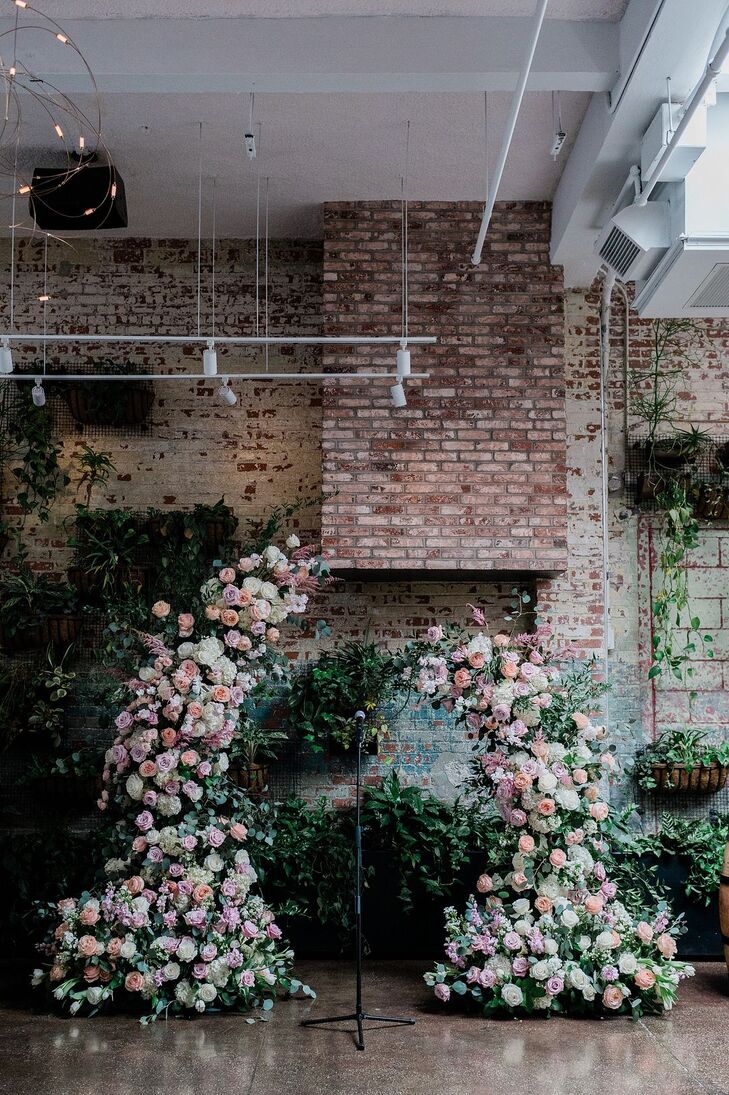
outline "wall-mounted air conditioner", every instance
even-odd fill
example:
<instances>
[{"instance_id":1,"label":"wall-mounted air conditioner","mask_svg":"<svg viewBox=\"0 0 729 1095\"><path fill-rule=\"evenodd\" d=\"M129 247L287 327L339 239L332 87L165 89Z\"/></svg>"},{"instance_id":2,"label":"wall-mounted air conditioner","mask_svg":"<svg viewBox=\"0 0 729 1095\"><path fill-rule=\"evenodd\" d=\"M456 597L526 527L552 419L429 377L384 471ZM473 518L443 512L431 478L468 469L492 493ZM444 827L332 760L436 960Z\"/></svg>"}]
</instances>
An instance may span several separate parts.
<instances>
[{"instance_id":1,"label":"wall-mounted air conditioner","mask_svg":"<svg viewBox=\"0 0 729 1095\"><path fill-rule=\"evenodd\" d=\"M642 206L630 205L613 216L603 230L597 244L597 250L601 260L621 281L638 281L647 277L671 242L669 206L667 202L655 201Z\"/></svg>"}]
</instances>

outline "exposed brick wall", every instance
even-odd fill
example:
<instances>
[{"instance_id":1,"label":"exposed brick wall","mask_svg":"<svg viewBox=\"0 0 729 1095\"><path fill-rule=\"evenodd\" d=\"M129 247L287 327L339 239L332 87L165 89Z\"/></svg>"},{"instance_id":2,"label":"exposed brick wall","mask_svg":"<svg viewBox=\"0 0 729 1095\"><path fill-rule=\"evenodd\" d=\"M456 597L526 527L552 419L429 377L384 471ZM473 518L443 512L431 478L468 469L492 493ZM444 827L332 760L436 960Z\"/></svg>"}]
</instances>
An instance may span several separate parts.
<instances>
[{"instance_id":1,"label":"exposed brick wall","mask_svg":"<svg viewBox=\"0 0 729 1095\"><path fill-rule=\"evenodd\" d=\"M549 207L543 203L499 203L495 211L481 266L474 270L468 262L482 211L478 203L412 203L409 212L409 306L411 335L437 335L437 346L412 348L413 371L430 371L430 380L407 385L408 407L392 410L386 383L373 382L366 391L338 388L327 392L323 423L323 538L341 568L560 571L567 566L566 525L562 277L559 269L549 265ZM326 334L400 334L400 203L327 204L324 208L324 313ZM323 354L325 368L394 366L394 349L348 348Z\"/></svg>"}]
</instances>

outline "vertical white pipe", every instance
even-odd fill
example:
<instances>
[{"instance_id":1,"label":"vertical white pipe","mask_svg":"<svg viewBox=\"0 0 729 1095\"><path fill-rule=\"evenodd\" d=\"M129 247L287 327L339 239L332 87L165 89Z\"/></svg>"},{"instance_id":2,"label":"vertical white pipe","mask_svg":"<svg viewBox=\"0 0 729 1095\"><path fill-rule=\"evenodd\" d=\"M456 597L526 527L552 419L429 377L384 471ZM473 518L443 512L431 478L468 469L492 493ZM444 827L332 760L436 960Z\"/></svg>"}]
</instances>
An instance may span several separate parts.
<instances>
[{"instance_id":1,"label":"vertical white pipe","mask_svg":"<svg viewBox=\"0 0 729 1095\"><path fill-rule=\"evenodd\" d=\"M473 265L480 265L483 247L517 122L520 109L534 57L539 37L546 12L548 0L539 0L528 50L512 100L510 112L490 191L484 209L478 236L471 260Z\"/></svg>"},{"instance_id":2,"label":"vertical white pipe","mask_svg":"<svg viewBox=\"0 0 729 1095\"><path fill-rule=\"evenodd\" d=\"M608 479L609 475L608 452L608 413L607 400L610 354L611 299L615 281L615 274L608 270L604 275L602 290L599 339L600 357L600 436L601 492L602 556L603 636L604 682L609 683L610 583L609 536L609 502ZM607 725L609 718L609 693L605 695L605 720Z\"/></svg>"}]
</instances>

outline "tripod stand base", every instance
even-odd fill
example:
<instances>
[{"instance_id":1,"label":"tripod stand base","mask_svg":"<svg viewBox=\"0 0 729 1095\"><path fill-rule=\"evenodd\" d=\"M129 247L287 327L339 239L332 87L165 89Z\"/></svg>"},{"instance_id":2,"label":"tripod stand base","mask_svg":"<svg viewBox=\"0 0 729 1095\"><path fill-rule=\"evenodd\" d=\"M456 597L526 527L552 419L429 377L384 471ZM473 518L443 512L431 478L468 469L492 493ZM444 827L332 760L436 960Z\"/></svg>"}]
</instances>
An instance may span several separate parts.
<instances>
[{"instance_id":1,"label":"tripod stand base","mask_svg":"<svg viewBox=\"0 0 729 1095\"><path fill-rule=\"evenodd\" d=\"M356 1012L345 1015L323 1018L302 1020L301 1026L313 1026L353 1020L357 1022L357 1036L355 1043L358 1050L365 1050L364 1039L363 1022L367 1020L384 1023L407 1025L414 1025L416 1020L412 1018L383 1016L362 1012Z\"/></svg>"}]
</instances>

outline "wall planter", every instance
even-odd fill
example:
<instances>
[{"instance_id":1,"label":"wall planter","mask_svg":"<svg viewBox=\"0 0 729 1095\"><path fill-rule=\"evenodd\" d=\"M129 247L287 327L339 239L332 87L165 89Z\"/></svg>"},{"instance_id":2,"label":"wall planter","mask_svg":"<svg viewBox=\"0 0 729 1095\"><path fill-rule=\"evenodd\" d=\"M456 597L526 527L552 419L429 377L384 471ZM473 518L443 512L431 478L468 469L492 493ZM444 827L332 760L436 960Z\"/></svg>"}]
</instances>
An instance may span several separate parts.
<instances>
[{"instance_id":1,"label":"wall planter","mask_svg":"<svg viewBox=\"0 0 729 1095\"><path fill-rule=\"evenodd\" d=\"M698 492L695 508L696 516L705 520L723 520L729 518L729 500L726 487L715 485L703 485Z\"/></svg>"},{"instance_id":2,"label":"wall planter","mask_svg":"<svg viewBox=\"0 0 729 1095\"><path fill-rule=\"evenodd\" d=\"M81 382L68 386L64 394L70 412L75 421L82 425L123 426L137 426L146 422L154 401L154 390L151 383L143 381L138 383L126 382L112 382L108 385L96 380L93 384L85 385Z\"/></svg>"},{"instance_id":3,"label":"wall planter","mask_svg":"<svg viewBox=\"0 0 729 1095\"><path fill-rule=\"evenodd\" d=\"M718 792L725 787L729 773L729 766L723 765L715 761L707 764L698 763L691 766L680 763L652 763L651 768L656 793L671 793L678 792L692 794L704 794Z\"/></svg>"},{"instance_id":4,"label":"wall planter","mask_svg":"<svg viewBox=\"0 0 729 1095\"><path fill-rule=\"evenodd\" d=\"M68 572L68 580L76 589L84 601L91 603L99 603L103 598L104 592L117 595L130 586L140 592L144 590L147 579L147 570L141 566L124 567L116 577L111 588L104 589L104 575L100 572L96 572L80 566L72 566Z\"/></svg>"},{"instance_id":5,"label":"wall planter","mask_svg":"<svg viewBox=\"0 0 729 1095\"><path fill-rule=\"evenodd\" d=\"M66 648L77 639L83 620L81 616L73 615L50 616L34 624L22 627L10 635L0 627L0 645L6 653L23 653L42 650L50 645L60 648Z\"/></svg>"},{"instance_id":6,"label":"wall planter","mask_svg":"<svg viewBox=\"0 0 729 1095\"><path fill-rule=\"evenodd\" d=\"M720 890L718 898L719 906L719 921L721 942L723 946L723 954L729 972L729 840L725 849L722 871L720 878Z\"/></svg>"},{"instance_id":7,"label":"wall planter","mask_svg":"<svg viewBox=\"0 0 729 1095\"><path fill-rule=\"evenodd\" d=\"M247 765L231 765L229 772L229 778L238 786L246 791L250 797L260 799L269 796L270 764L254 764Z\"/></svg>"},{"instance_id":8,"label":"wall planter","mask_svg":"<svg viewBox=\"0 0 729 1095\"><path fill-rule=\"evenodd\" d=\"M213 553L217 551L220 546L230 539L231 532L225 520L218 518L210 518L205 521L204 526L203 540L205 549ZM149 519L147 526L149 536L151 540L166 540L169 536L168 521L162 516L154 516ZM172 517L178 516L175 513Z\"/></svg>"}]
</instances>

